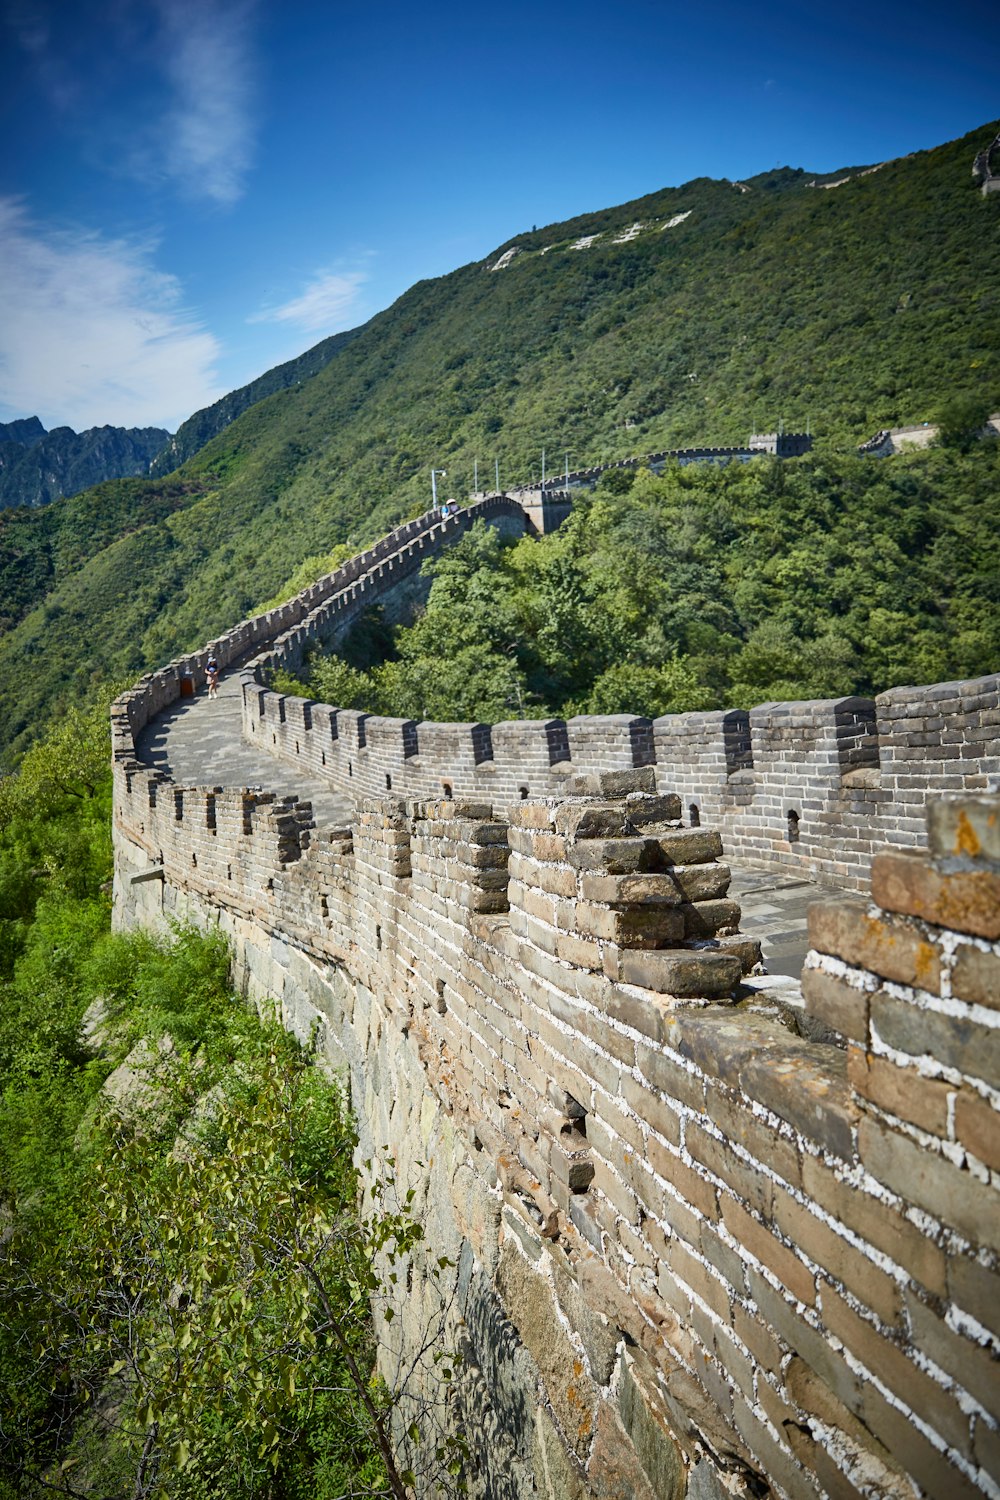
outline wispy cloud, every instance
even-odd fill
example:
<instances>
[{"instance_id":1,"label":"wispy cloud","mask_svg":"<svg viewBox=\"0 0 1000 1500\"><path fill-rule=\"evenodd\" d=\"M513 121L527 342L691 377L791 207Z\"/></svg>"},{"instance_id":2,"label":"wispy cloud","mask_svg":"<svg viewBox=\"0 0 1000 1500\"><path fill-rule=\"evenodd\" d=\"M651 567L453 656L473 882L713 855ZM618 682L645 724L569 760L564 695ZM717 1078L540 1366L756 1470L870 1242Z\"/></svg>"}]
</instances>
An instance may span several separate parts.
<instances>
[{"instance_id":1,"label":"wispy cloud","mask_svg":"<svg viewBox=\"0 0 1000 1500\"><path fill-rule=\"evenodd\" d=\"M367 273L360 271L345 272L324 269L317 272L299 295L279 306L264 309L249 318L249 322L276 322L293 324L308 333L334 333L354 324L359 317L360 289L368 279Z\"/></svg>"},{"instance_id":2,"label":"wispy cloud","mask_svg":"<svg viewBox=\"0 0 1000 1500\"><path fill-rule=\"evenodd\" d=\"M206 197L224 206L232 205L241 195L252 152L254 129L251 113L252 72L250 30L254 7L253 0L158 0L165 44L164 66L172 91L172 101L164 123L163 146L167 172L194 195Z\"/></svg>"},{"instance_id":3,"label":"wispy cloud","mask_svg":"<svg viewBox=\"0 0 1000 1500\"><path fill-rule=\"evenodd\" d=\"M50 109L64 121L89 164L148 183L170 181L187 196L229 207L241 197L251 164L256 133L254 26L258 0L129 0L74 0L73 24L67 25L58 0L0 0L0 22L6 22L0 45L9 38L20 51L22 67Z\"/></svg>"},{"instance_id":4,"label":"wispy cloud","mask_svg":"<svg viewBox=\"0 0 1000 1500\"><path fill-rule=\"evenodd\" d=\"M186 416L222 395L214 367L221 353L217 340L183 304L179 282L154 268L152 243L108 239L82 229L52 229L32 222L22 201L0 197L0 405L11 416L39 415L47 427L63 423L79 429L102 424L176 427Z\"/></svg>"}]
</instances>

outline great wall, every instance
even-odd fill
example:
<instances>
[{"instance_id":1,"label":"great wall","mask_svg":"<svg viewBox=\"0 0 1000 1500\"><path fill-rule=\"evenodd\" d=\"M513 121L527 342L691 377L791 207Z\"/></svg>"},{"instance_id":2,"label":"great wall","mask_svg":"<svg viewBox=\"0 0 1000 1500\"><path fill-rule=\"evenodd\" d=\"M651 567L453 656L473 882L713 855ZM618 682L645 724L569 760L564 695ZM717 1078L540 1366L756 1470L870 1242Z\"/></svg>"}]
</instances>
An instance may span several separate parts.
<instances>
[{"instance_id":1,"label":"great wall","mask_svg":"<svg viewBox=\"0 0 1000 1500\"><path fill-rule=\"evenodd\" d=\"M271 691L272 670L297 667L312 644L335 645L368 606L416 596L420 564L480 519L509 531L544 530L560 518L539 497L488 496L454 515L413 520L288 604L240 625L213 644L234 691L232 730L267 765L334 795L349 816L316 818L308 801L253 785L180 785L151 762L149 736L205 677L206 649L144 678L113 707L116 922L161 930L178 918L221 929L231 941L237 986L349 1075L363 1162L393 1155L436 1249L454 1261L453 1283L401 1286L395 1327L416 1340L443 1295L450 1338L464 1353L453 1416L470 1441L469 1493L498 1500L720 1500L726 1497L1000 1497L1000 796L1000 677L821 703L771 704L743 713L435 725L348 712ZM801 1017L772 1002L754 977L760 949L741 933L723 854L785 871L832 877L857 893L812 909Z\"/></svg>"}]
</instances>

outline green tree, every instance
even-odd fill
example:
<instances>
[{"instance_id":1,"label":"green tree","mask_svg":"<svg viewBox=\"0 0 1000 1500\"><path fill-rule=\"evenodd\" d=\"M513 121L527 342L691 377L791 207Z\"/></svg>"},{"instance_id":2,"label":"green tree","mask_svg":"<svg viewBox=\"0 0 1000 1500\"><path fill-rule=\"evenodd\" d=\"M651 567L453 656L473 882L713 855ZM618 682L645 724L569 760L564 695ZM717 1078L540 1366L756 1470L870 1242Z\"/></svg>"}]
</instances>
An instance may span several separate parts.
<instances>
[{"instance_id":1,"label":"green tree","mask_svg":"<svg viewBox=\"0 0 1000 1500\"><path fill-rule=\"evenodd\" d=\"M268 1494L272 1475L282 1493L299 1494L305 1448L313 1451L309 1496L384 1495L407 1500L420 1468L424 1490L453 1491L462 1445L444 1434L435 1400L445 1398L452 1365L434 1353L435 1327L391 1394L373 1376L377 1326L393 1317L392 1287L417 1255L432 1279L450 1264L423 1254L423 1230L411 1213L412 1192L397 1194L391 1163L359 1212L351 1156L354 1140L343 1096L282 1038L275 1048L205 1097L166 1156L144 1130L114 1119L92 1168L91 1187L64 1230L39 1237L37 1224L16 1224L4 1276L5 1302L15 1333L31 1341L35 1360L29 1390L11 1390L0 1406L0 1455L7 1473L65 1492L134 1500ZM406 1463L396 1457L402 1432ZM20 1422L21 1445L10 1442Z\"/></svg>"},{"instance_id":2,"label":"green tree","mask_svg":"<svg viewBox=\"0 0 1000 1500\"><path fill-rule=\"evenodd\" d=\"M941 446L967 452L971 449L985 426L991 411L991 404L988 399L973 395L956 395L940 407L937 416L938 430L937 441Z\"/></svg>"}]
</instances>

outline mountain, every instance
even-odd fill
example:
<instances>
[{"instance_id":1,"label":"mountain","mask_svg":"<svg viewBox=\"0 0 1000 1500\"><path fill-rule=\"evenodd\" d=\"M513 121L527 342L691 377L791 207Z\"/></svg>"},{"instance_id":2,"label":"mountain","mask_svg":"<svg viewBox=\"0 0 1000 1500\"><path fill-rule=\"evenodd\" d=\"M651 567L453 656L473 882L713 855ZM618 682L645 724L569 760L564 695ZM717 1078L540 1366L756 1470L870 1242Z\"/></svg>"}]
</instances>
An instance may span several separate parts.
<instances>
[{"instance_id":1,"label":"mountain","mask_svg":"<svg viewBox=\"0 0 1000 1500\"><path fill-rule=\"evenodd\" d=\"M25 419L19 419L7 424L0 424L0 445L10 445L31 448L45 436L45 430L37 416Z\"/></svg>"},{"instance_id":2,"label":"mountain","mask_svg":"<svg viewBox=\"0 0 1000 1500\"><path fill-rule=\"evenodd\" d=\"M10 625L0 642L0 731L6 745L24 745L52 706L106 673L134 675L202 642L281 591L307 558L317 566L337 543L361 543L429 503L430 466L447 469L449 494L471 490L475 459L485 479L499 460L502 484L529 479L545 447L550 466L575 465L692 443L733 443L757 428L810 426L816 438L815 464L848 452L877 430L932 419L944 402L962 397L993 411L1000 405L1000 297L995 254L1000 196L984 197L970 172L974 156L998 129L995 121L954 142L890 162L822 175L784 168L737 183L700 178L629 203L514 236L482 260L416 286L338 346L318 370L255 401L165 479L119 481L31 513L0 514L0 612ZM769 530L760 546L782 546Z\"/></svg>"},{"instance_id":3,"label":"mountain","mask_svg":"<svg viewBox=\"0 0 1000 1500\"><path fill-rule=\"evenodd\" d=\"M298 357L274 368L247 385L231 393L187 419L152 462L149 473L155 477L167 474L178 468L248 408L275 392L303 382L323 368L336 354L364 330L356 329L331 336Z\"/></svg>"},{"instance_id":4,"label":"mountain","mask_svg":"<svg viewBox=\"0 0 1000 1500\"><path fill-rule=\"evenodd\" d=\"M46 432L37 416L0 425L0 507L43 506L56 499L71 496L106 480L149 474L151 461L171 436L162 428L123 428L106 425L77 433L67 425Z\"/></svg>"}]
</instances>

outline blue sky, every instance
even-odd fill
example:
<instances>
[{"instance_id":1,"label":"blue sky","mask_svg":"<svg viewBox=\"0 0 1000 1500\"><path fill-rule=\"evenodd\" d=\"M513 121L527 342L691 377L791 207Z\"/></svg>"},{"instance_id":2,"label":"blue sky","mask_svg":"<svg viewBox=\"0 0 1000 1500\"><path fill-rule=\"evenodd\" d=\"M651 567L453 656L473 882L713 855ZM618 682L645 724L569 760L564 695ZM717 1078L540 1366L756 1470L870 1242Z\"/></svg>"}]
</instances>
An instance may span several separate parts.
<instances>
[{"instance_id":1,"label":"blue sky","mask_svg":"<svg viewBox=\"0 0 1000 1500\"><path fill-rule=\"evenodd\" d=\"M0 421L37 413L45 425L177 425L193 411L339 330L360 324L416 281L480 258L517 232L702 176L741 178L783 163L821 172L884 160L957 137L1000 114L992 8L986 4L703 3L506 0L502 5L284 0L0 0Z\"/></svg>"}]
</instances>

